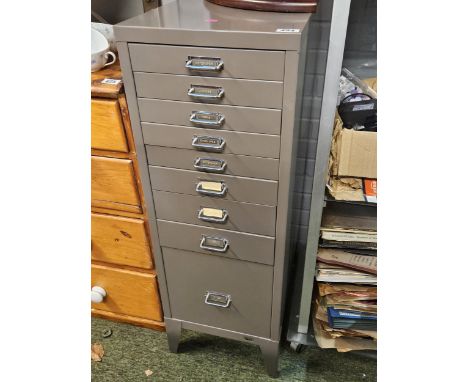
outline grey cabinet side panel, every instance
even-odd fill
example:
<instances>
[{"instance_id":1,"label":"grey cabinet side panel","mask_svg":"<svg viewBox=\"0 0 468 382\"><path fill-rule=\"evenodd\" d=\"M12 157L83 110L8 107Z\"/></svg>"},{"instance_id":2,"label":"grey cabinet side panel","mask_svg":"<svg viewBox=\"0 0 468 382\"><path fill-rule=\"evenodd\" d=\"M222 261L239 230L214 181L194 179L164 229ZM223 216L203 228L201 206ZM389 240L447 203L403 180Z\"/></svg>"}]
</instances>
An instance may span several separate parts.
<instances>
[{"instance_id":1,"label":"grey cabinet side panel","mask_svg":"<svg viewBox=\"0 0 468 382\"><path fill-rule=\"evenodd\" d=\"M287 275L292 245L291 236L292 207L295 169L295 159L297 147L301 109L301 100L303 88L302 82L305 62L305 54L304 50L307 43L307 30L302 43L301 53L293 51L286 52L282 119L282 128L278 193L275 256L274 277L272 307L271 336L272 340L280 340L281 333L287 284Z\"/></svg>"},{"instance_id":2,"label":"grey cabinet side panel","mask_svg":"<svg viewBox=\"0 0 468 382\"><path fill-rule=\"evenodd\" d=\"M156 217L149 174L146 152L141 129L137 101L136 93L128 47L127 43L122 42L118 42L117 45L122 71L133 134L136 148L141 181L145 200L152 243L153 254L158 276L159 289L165 316L171 317L167 286L161 249L159 243L159 238L156 221Z\"/></svg>"}]
</instances>

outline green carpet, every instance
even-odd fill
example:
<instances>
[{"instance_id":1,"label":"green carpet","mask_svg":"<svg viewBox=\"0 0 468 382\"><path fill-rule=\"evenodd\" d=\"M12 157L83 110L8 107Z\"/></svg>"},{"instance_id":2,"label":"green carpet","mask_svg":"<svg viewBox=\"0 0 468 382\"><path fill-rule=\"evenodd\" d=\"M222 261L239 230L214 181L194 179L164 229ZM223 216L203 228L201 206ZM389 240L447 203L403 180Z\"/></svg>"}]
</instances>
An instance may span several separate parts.
<instances>
[{"instance_id":1,"label":"green carpet","mask_svg":"<svg viewBox=\"0 0 468 382\"><path fill-rule=\"evenodd\" d=\"M269 378L264 371L260 349L256 346L189 331L183 331L178 355L168 352L166 333L101 319L92 318L92 342L98 342L103 345L105 353L101 362L92 362L92 382L175 381L307 381L322 382L348 382L361 381L372 382L377 380L376 360L351 353L339 353L332 349L323 350L306 347L299 355L288 348L286 344L282 348L280 360L280 377L276 379ZM110 337L104 338L101 333L106 329L111 329L113 333ZM154 372L148 378L144 372L149 369Z\"/></svg>"}]
</instances>

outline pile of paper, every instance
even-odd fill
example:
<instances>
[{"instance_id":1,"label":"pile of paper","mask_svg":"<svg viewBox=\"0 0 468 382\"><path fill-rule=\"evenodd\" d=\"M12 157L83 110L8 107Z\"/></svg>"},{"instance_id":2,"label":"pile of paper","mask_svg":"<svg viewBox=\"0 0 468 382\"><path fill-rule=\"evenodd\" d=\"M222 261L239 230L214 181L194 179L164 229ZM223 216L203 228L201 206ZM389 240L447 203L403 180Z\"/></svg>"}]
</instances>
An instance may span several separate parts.
<instances>
[{"instance_id":1,"label":"pile of paper","mask_svg":"<svg viewBox=\"0 0 468 382\"><path fill-rule=\"evenodd\" d=\"M376 274L377 272L377 260L376 256L352 253L342 249L319 248L317 256L316 273L316 280L320 282L353 283L377 285L377 280Z\"/></svg>"},{"instance_id":2,"label":"pile of paper","mask_svg":"<svg viewBox=\"0 0 468 382\"><path fill-rule=\"evenodd\" d=\"M343 283L337 284L319 282L317 295L314 306L314 327L316 340L321 348L334 348L342 352L356 350L376 349L377 343L377 288L373 286L367 286Z\"/></svg>"}]
</instances>

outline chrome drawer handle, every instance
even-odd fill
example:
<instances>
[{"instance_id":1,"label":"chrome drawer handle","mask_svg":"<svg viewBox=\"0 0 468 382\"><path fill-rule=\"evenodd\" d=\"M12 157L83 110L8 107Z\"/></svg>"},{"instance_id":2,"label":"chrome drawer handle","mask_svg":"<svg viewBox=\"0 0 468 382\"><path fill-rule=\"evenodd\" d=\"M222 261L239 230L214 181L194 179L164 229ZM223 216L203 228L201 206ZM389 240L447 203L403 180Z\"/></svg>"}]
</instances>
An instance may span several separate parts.
<instances>
[{"instance_id":1,"label":"chrome drawer handle","mask_svg":"<svg viewBox=\"0 0 468 382\"><path fill-rule=\"evenodd\" d=\"M224 89L221 87L208 86L200 85L192 85L188 91L187 95L194 98L218 100L222 98L224 94Z\"/></svg>"},{"instance_id":2,"label":"chrome drawer handle","mask_svg":"<svg viewBox=\"0 0 468 382\"><path fill-rule=\"evenodd\" d=\"M197 192L203 195L222 197L226 195L228 189L227 185L223 182L200 181L196 186L196 192Z\"/></svg>"},{"instance_id":3,"label":"chrome drawer handle","mask_svg":"<svg viewBox=\"0 0 468 382\"><path fill-rule=\"evenodd\" d=\"M211 305L223 308L228 308L232 301L231 295L218 292L211 291L207 291L205 295L205 304L210 305Z\"/></svg>"},{"instance_id":4,"label":"chrome drawer handle","mask_svg":"<svg viewBox=\"0 0 468 382\"><path fill-rule=\"evenodd\" d=\"M218 72L223 69L224 63L220 58L209 57L195 56L188 56L185 66L187 69L197 71L213 71Z\"/></svg>"},{"instance_id":5,"label":"chrome drawer handle","mask_svg":"<svg viewBox=\"0 0 468 382\"><path fill-rule=\"evenodd\" d=\"M220 113L216 112L198 111L192 111L189 121L195 124L212 127L221 127L225 120L225 116Z\"/></svg>"},{"instance_id":6,"label":"chrome drawer handle","mask_svg":"<svg viewBox=\"0 0 468 382\"><path fill-rule=\"evenodd\" d=\"M211 158L205 157L197 157L195 160L193 165L195 169L201 171L218 173L222 173L225 171L227 164L224 160L220 159Z\"/></svg>"},{"instance_id":7,"label":"chrome drawer handle","mask_svg":"<svg viewBox=\"0 0 468 382\"><path fill-rule=\"evenodd\" d=\"M222 209L206 208L204 207L199 210L198 215L198 219L199 219L203 221L217 223L222 223L222 224L226 223L226 222L228 218L228 213L226 210Z\"/></svg>"},{"instance_id":8,"label":"chrome drawer handle","mask_svg":"<svg viewBox=\"0 0 468 382\"><path fill-rule=\"evenodd\" d=\"M221 152L225 149L226 142L223 137L203 136L194 136L192 142L192 146L197 149L208 151L217 152Z\"/></svg>"},{"instance_id":9,"label":"chrome drawer handle","mask_svg":"<svg viewBox=\"0 0 468 382\"><path fill-rule=\"evenodd\" d=\"M201 249L215 252L224 253L226 252L229 246L229 242L227 239L202 235L202 238L200 243L200 247Z\"/></svg>"}]
</instances>

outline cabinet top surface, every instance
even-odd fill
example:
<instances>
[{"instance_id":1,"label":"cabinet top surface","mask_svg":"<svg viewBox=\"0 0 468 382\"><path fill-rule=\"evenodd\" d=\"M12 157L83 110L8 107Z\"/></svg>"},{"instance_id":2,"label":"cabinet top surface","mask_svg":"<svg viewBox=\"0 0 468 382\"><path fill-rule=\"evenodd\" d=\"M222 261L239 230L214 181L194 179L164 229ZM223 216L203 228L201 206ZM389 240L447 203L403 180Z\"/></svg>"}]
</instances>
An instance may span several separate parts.
<instances>
[{"instance_id":1,"label":"cabinet top surface","mask_svg":"<svg viewBox=\"0 0 468 382\"><path fill-rule=\"evenodd\" d=\"M132 18L114 26L117 41L171 44L207 46L245 47L249 48L294 50L299 48L302 35L304 30L307 26L310 14L266 12L236 9L217 5L201 0L169 0L164 2L162 6Z\"/></svg>"}]
</instances>

